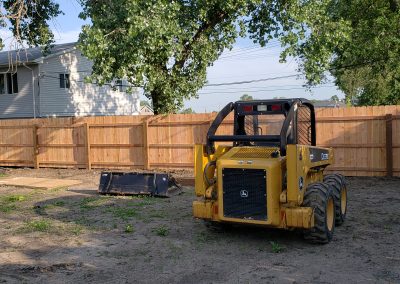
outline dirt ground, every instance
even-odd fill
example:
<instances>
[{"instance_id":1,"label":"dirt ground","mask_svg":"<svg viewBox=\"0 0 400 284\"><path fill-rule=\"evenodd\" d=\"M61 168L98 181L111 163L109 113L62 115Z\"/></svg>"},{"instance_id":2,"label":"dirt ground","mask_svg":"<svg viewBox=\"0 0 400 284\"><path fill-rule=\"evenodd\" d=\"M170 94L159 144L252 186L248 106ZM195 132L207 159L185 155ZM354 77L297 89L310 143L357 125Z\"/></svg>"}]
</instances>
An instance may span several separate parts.
<instances>
[{"instance_id":1,"label":"dirt ground","mask_svg":"<svg viewBox=\"0 0 400 284\"><path fill-rule=\"evenodd\" d=\"M13 169L0 175L66 178L80 179L84 184L67 189L38 190L0 186L0 283L160 283L400 283L400 179L374 178L349 178L349 203L348 218L342 226L336 228L333 241L327 245L312 245L303 240L300 232L241 227L223 231L210 230L199 220L192 219L191 202L195 199L193 187L184 187L184 194L167 199L99 196L96 191L99 179L99 171L40 169Z\"/></svg>"}]
</instances>

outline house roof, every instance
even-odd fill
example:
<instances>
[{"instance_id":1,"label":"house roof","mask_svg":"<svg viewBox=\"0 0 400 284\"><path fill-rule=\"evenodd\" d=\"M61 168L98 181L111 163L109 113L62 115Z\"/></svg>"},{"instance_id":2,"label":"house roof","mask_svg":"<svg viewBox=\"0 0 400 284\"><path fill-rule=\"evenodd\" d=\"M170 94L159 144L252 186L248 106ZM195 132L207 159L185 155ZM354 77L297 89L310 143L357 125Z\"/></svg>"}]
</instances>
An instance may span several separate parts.
<instances>
[{"instance_id":1,"label":"house roof","mask_svg":"<svg viewBox=\"0 0 400 284\"><path fill-rule=\"evenodd\" d=\"M140 112L138 113L143 114L150 113L154 114L154 110L149 106L148 105L144 105L140 107Z\"/></svg>"},{"instance_id":2,"label":"house roof","mask_svg":"<svg viewBox=\"0 0 400 284\"><path fill-rule=\"evenodd\" d=\"M329 107L335 108L340 107L346 107L346 104L342 102L336 102L329 100L317 100L312 102L315 108L323 107L327 108L326 107L330 108Z\"/></svg>"},{"instance_id":3,"label":"house roof","mask_svg":"<svg viewBox=\"0 0 400 284\"><path fill-rule=\"evenodd\" d=\"M49 53L43 54L41 47L36 47L24 49L6 51L0 52L0 66L8 66L12 64L34 63L38 63L44 58L63 53L71 50L75 48L76 42L71 43L59 44L51 46Z\"/></svg>"}]
</instances>

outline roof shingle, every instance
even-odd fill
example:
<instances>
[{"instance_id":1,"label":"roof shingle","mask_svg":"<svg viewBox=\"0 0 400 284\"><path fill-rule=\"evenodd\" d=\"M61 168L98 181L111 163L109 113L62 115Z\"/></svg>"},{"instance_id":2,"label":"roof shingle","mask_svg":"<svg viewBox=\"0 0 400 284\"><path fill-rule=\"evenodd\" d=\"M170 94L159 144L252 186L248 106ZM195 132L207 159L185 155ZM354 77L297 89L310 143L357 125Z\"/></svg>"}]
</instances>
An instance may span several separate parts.
<instances>
[{"instance_id":1,"label":"roof shingle","mask_svg":"<svg viewBox=\"0 0 400 284\"><path fill-rule=\"evenodd\" d=\"M43 57L44 55L40 47L35 47L31 48L17 50L13 50L0 52L0 66L8 66L14 64L30 63ZM51 47L50 51L44 56L48 56L54 54L71 49L76 46L76 42L72 42L74 43L57 44Z\"/></svg>"}]
</instances>

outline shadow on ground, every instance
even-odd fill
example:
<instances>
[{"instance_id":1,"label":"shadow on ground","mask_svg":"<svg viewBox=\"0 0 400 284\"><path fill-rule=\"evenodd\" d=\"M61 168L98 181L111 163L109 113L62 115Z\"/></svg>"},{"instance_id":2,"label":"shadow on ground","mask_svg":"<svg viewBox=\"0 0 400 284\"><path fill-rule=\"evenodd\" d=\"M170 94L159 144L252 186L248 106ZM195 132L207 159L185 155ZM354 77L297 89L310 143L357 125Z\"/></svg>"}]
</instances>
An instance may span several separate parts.
<instances>
[{"instance_id":1,"label":"shadow on ground","mask_svg":"<svg viewBox=\"0 0 400 284\"><path fill-rule=\"evenodd\" d=\"M17 203L15 210L1 214L1 234L5 237L1 244L0 263L0 280L11 282L52 282L73 283L77 282L128 283L136 282L147 283L204 283L259 282L299 283L322 282L328 283L339 282L353 283L360 282L400 282L399 236L400 226L400 214L398 189L400 185L400 179L369 179L352 178L350 182L348 219L343 226L336 228L334 240L328 245L311 245L304 241L300 231L285 231L242 226L225 229L209 229L199 220L192 219L191 202L194 198L193 188L185 188L185 194L168 199L137 197L100 196L94 189L84 187L48 193L36 193Z\"/></svg>"}]
</instances>

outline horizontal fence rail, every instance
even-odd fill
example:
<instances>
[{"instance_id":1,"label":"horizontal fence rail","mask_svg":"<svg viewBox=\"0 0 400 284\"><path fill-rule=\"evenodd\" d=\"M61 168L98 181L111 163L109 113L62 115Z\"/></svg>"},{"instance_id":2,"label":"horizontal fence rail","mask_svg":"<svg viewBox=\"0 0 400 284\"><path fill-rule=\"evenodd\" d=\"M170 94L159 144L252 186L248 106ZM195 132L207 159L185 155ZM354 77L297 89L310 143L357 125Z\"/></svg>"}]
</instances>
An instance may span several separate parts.
<instances>
[{"instance_id":1,"label":"horizontal fence rail","mask_svg":"<svg viewBox=\"0 0 400 284\"><path fill-rule=\"evenodd\" d=\"M64 118L30 119L0 120L0 166L19 166L39 168L44 167L69 168L106 168L129 169L178 168L192 168L194 159L193 151L194 144L205 143L207 130L217 113L208 114L186 114L159 116L119 116ZM348 176L400 176L400 106L376 107L326 108L316 110L317 132L317 145L334 148L335 162L326 170L338 172ZM270 121L263 121L266 132L275 134L281 128L280 119L272 117ZM233 117L229 116L220 127L218 134L230 134L233 130Z\"/></svg>"}]
</instances>

